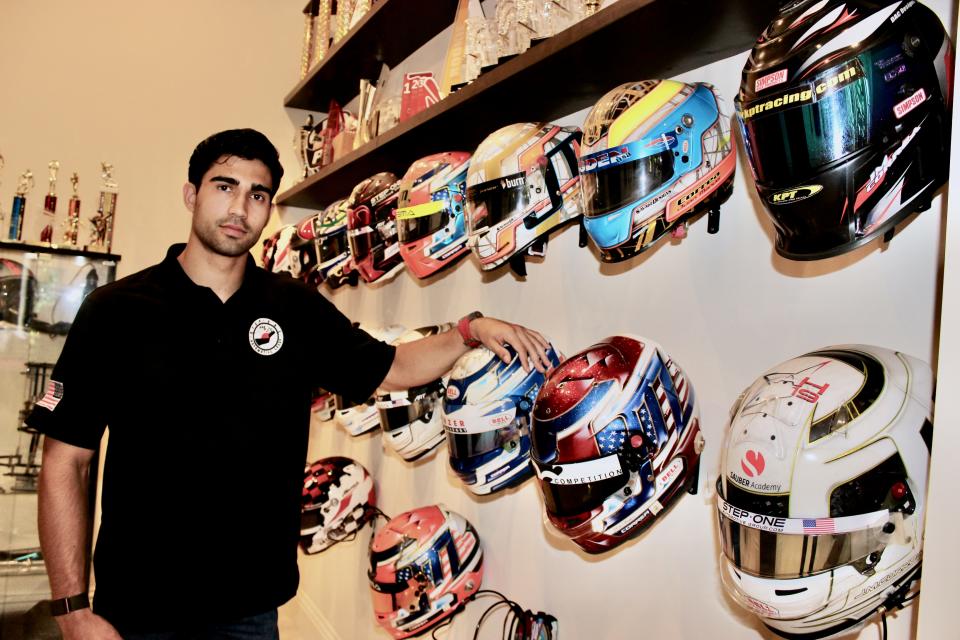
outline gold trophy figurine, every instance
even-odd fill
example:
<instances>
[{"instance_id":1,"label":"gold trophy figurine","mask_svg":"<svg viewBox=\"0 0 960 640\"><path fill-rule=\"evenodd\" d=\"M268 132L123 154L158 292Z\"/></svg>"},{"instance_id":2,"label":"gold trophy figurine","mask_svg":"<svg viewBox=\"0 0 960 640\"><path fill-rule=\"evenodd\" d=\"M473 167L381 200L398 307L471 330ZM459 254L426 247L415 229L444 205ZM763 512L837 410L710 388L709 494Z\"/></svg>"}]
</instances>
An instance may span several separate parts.
<instances>
[{"instance_id":1,"label":"gold trophy figurine","mask_svg":"<svg viewBox=\"0 0 960 640\"><path fill-rule=\"evenodd\" d=\"M113 165L106 162L101 163L102 171L101 176L103 183L99 198L97 215L90 219L93 228L90 243L87 248L91 250L110 253L112 246L112 237L114 226L117 199L118 195L118 186L112 175Z\"/></svg>"},{"instance_id":2,"label":"gold trophy figurine","mask_svg":"<svg viewBox=\"0 0 960 640\"><path fill-rule=\"evenodd\" d=\"M65 230L63 238L63 242L72 247L77 247L80 216L80 201L78 193L78 183L79 179L78 175L75 171L71 176L70 181L72 185L73 193L68 203L68 211L67 218L63 223Z\"/></svg>"},{"instance_id":3,"label":"gold trophy figurine","mask_svg":"<svg viewBox=\"0 0 960 640\"><path fill-rule=\"evenodd\" d=\"M48 163L49 175L48 181L49 185L48 193L45 197L44 206L44 214L52 219L44 226L41 232L40 242L50 244L53 240L53 221L55 221L57 201L56 190L57 174L61 164L55 160Z\"/></svg>"}]
</instances>

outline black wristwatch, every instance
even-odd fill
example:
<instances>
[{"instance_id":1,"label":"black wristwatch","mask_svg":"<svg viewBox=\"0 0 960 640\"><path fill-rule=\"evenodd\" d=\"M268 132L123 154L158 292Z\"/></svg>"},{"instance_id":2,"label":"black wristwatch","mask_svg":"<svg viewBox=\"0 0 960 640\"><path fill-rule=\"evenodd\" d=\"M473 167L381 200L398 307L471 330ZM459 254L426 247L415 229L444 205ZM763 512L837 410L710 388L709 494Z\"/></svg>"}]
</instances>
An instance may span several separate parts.
<instances>
[{"instance_id":1,"label":"black wristwatch","mask_svg":"<svg viewBox=\"0 0 960 640\"><path fill-rule=\"evenodd\" d=\"M88 608L90 606L88 594L85 592L64 598L54 599L49 601L51 615L55 617L65 615L73 611Z\"/></svg>"}]
</instances>

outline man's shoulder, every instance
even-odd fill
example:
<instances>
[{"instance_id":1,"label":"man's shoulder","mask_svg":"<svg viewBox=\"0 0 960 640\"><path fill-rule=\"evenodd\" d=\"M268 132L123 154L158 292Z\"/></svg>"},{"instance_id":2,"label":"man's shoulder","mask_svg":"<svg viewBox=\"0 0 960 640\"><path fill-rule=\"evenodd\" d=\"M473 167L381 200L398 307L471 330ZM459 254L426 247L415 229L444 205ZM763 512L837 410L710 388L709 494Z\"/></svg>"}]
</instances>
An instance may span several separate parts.
<instances>
[{"instance_id":1,"label":"man's shoulder","mask_svg":"<svg viewBox=\"0 0 960 640\"><path fill-rule=\"evenodd\" d=\"M118 301L127 301L133 298L156 296L163 289L157 273L160 264L151 266L139 271L98 287L88 295L88 299L91 304L102 305L108 305Z\"/></svg>"}]
</instances>

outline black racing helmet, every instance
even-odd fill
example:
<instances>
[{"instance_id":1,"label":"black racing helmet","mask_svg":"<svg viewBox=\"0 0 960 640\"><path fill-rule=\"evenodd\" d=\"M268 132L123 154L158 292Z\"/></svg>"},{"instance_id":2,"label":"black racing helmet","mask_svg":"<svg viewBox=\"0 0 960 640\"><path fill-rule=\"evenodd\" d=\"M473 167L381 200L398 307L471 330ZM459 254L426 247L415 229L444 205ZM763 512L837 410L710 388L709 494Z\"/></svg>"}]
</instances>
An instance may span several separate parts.
<instances>
[{"instance_id":1,"label":"black racing helmet","mask_svg":"<svg viewBox=\"0 0 960 640\"><path fill-rule=\"evenodd\" d=\"M736 109L747 154L760 197L776 229L776 252L787 258L799 260L819 259L845 253L886 232L910 213L927 208L934 192L948 176L953 45L934 11L914 0L890 1L842 0L802 0L788 4L762 34L745 65Z\"/></svg>"}]
</instances>

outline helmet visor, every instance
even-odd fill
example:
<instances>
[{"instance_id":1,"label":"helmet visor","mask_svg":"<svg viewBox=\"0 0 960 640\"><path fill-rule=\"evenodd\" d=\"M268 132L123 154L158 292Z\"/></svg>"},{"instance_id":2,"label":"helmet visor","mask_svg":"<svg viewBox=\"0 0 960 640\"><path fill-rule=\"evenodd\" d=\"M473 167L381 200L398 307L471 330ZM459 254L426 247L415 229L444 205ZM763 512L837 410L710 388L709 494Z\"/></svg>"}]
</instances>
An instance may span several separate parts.
<instances>
[{"instance_id":1,"label":"helmet visor","mask_svg":"<svg viewBox=\"0 0 960 640\"><path fill-rule=\"evenodd\" d=\"M796 85L781 95L764 97L745 104L738 104L738 118L747 153L758 183L791 186L809 178L819 167L842 158L869 145L873 134L881 124L876 114L885 113L881 105L875 104L877 97L871 94L870 85L863 71L864 67L857 58L827 70L809 82Z\"/></svg>"},{"instance_id":2,"label":"helmet visor","mask_svg":"<svg viewBox=\"0 0 960 640\"><path fill-rule=\"evenodd\" d=\"M590 163L595 157L610 153L609 150L583 158L581 162L581 183L584 195L585 216L594 217L613 212L647 197L670 180L674 174L674 152L668 148L653 154L628 162L607 165L601 168L589 168L599 166L597 162Z\"/></svg>"},{"instance_id":3,"label":"helmet visor","mask_svg":"<svg viewBox=\"0 0 960 640\"><path fill-rule=\"evenodd\" d=\"M718 496L718 512L722 551L725 557L741 571L757 577L777 579L792 579L816 574L865 559L873 552L882 552L892 537L882 529L891 519L891 512L883 510L861 515L832 518L805 519L776 517L753 513L729 504Z\"/></svg>"},{"instance_id":4,"label":"helmet visor","mask_svg":"<svg viewBox=\"0 0 960 640\"><path fill-rule=\"evenodd\" d=\"M301 514L301 533L302 535L310 532L323 525L325 519L320 505L317 505L312 508L303 510Z\"/></svg>"},{"instance_id":5,"label":"helmet visor","mask_svg":"<svg viewBox=\"0 0 960 640\"><path fill-rule=\"evenodd\" d=\"M320 244L320 263L324 263L337 258L349 249L345 232L341 231L322 237Z\"/></svg>"},{"instance_id":6,"label":"helmet visor","mask_svg":"<svg viewBox=\"0 0 960 640\"><path fill-rule=\"evenodd\" d=\"M373 230L368 227L363 227L359 229L352 229L348 231L348 242L351 253L355 261L359 262L365 259L370 253L372 246L372 240Z\"/></svg>"},{"instance_id":7,"label":"helmet visor","mask_svg":"<svg viewBox=\"0 0 960 640\"><path fill-rule=\"evenodd\" d=\"M438 392L437 385L441 383L437 381L433 384L411 389L405 392L386 394L377 399L377 405L383 430L388 432L405 427L417 421L429 422L438 405Z\"/></svg>"},{"instance_id":8,"label":"helmet visor","mask_svg":"<svg viewBox=\"0 0 960 640\"><path fill-rule=\"evenodd\" d=\"M469 459L500 449L512 441L520 442L521 436L528 432L526 416L517 417L517 411L512 399L507 398L493 406L455 405L445 401L442 420L452 459Z\"/></svg>"},{"instance_id":9,"label":"helmet visor","mask_svg":"<svg viewBox=\"0 0 960 640\"><path fill-rule=\"evenodd\" d=\"M399 241L403 243L415 241L430 235L443 228L449 219L448 203L444 200L435 200L422 204L399 208L396 213Z\"/></svg>"},{"instance_id":10,"label":"helmet visor","mask_svg":"<svg viewBox=\"0 0 960 640\"><path fill-rule=\"evenodd\" d=\"M525 212L534 200L530 196L527 175L522 172L492 180L467 188L467 211L466 222L469 234L476 233L479 229L496 225L504 220Z\"/></svg>"},{"instance_id":11,"label":"helmet visor","mask_svg":"<svg viewBox=\"0 0 960 640\"><path fill-rule=\"evenodd\" d=\"M616 454L582 462L572 463L549 464L537 462L536 467L548 513L558 516L567 517L585 513L601 506L605 500L622 488L629 480Z\"/></svg>"}]
</instances>

